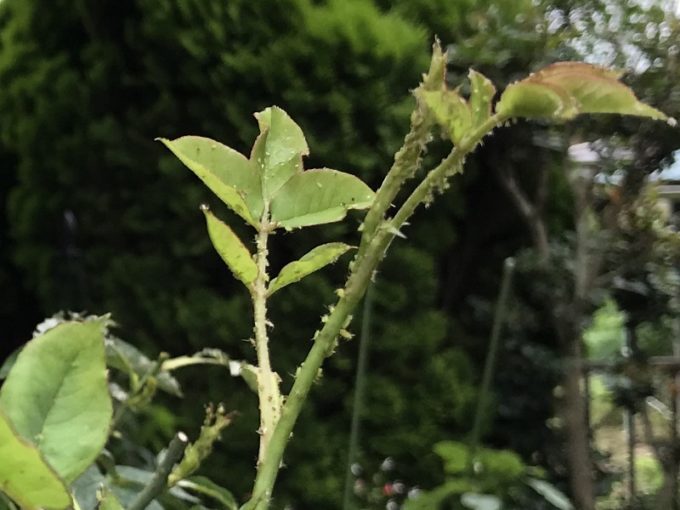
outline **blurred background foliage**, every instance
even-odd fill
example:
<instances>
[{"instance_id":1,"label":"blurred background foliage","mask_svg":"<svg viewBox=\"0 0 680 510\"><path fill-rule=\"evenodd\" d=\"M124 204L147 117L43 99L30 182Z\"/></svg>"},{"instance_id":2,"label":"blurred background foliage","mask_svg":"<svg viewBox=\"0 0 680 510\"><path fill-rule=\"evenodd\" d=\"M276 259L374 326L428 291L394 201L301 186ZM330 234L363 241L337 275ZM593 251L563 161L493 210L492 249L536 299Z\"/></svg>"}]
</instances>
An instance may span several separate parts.
<instances>
[{"instance_id":1,"label":"blurred background foliage","mask_svg":"<svg viewBox=\"0 0 680 510\"><path fill-rule=\"evenodd\" d=\"M132 3L109 0L1 0L0 5L0 273L0 358L25 341L40 318L62 310L112 313L122 337L152 354L162 351L178 354L214 346L238 358L251 359L249 301L212 251L198 206L206 201L244 235L248 233L154 138L193 134L209 136L246 153L258 130L251 113L274 103L284 108L303 127L311 148L309 166L326 166L356 173L377 188L406 130L413 101L409 94L426 66L435 33L450 50L449 81L457 86L471 66L489 76L499 87L555 60L581 59L623 67L638 96L672 115L680 113L678 22L662 5L643 5L620 0L394 0L278 0L141 0ZM387 456L396 459L398 476L412 486L433 487L446 479L433 445L442 440L465 440L470 430L503 259L530 244L519 217L497 181L493 170L501 161L517 169L523 184L532 187L540 171L550 174L550 198L544 215L555 239L567 239L572 226L572 201L563 171L566 145L573 139L595 139L601 132L615 133L619 144L633 148L631 176L656 170L680 144L675 132L657 123L616 117L584 120L554 129L540 123L523 123L498 131L470 161L465 174L435 206L419 212L406 241L396 241L377 278L367 400L361 438L362 466L373 473ZM541 466L558 485L565 480L564 444L552 424L560 367L555 339L545 315L540 286L556 281L528 269L519 279L495 381L493 409L485 419L485 444L514 451L527 464ZM342 496L357 344L343 344L328 364L292 440L280 478L278 507L338 508ZM256 399L241 382L214 368L184 371L185 399L163 401L130 425L143 445L158 451L177 427L196 432L205 401L220 401L240 413L206 470L237 495L246 495L254 472L257 442ZM287 388L324 310L346 273L342 263L281 292L272 301L274 363ZM272 271L321 242L343 238L356 243L357 215L341 224L280 235L272 240ZM427 158L434 162L444 148L436 142Z\"/></svg>"}]
</instances>

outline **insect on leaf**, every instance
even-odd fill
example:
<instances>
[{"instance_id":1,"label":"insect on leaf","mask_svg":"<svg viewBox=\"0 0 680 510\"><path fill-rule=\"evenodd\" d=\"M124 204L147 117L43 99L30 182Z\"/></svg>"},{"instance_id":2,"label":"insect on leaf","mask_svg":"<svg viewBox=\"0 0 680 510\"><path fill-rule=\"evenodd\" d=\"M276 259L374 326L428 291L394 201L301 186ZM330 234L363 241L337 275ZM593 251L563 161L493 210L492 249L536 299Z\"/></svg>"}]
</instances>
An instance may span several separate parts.
<instances>
[{"instance_id":1,"label":"insect on leaf","mask_svg":"<svg viewBox=\"0 0 680 510\"><path fill-rule=\"evenodd\" d=\"M284 266L277 277L273 279L269 286L268 295L270 296L282 288L296 282L320 269L325 266L334 262L343 254L351 248L348 244L337 242L320 245L316 247L299 259Z\"/></svg>"},{"instance_id":2,"label":"insect on leaf","mask_svg":"<svg viewBox=\"0 0 680 510\"><path fill-rule=\"evenodd\" d=\"M229 268L235 277L247 286L250 286L257 276L258 271L257 266L251 254L247 248L229 226L214 216L210 211L207 206L200 207L205 214L209 236L217 252Z\"/></svg>"}]
</instances>

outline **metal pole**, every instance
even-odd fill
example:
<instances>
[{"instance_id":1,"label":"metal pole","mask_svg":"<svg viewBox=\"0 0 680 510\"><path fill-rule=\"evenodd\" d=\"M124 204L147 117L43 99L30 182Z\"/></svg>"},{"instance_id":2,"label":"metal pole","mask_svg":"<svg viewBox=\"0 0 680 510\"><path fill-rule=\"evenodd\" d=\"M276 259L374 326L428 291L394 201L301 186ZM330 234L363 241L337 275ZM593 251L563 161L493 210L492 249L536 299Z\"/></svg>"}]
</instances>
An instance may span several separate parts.
<instances>
[{"instance_id":1,"label":"metal pole","mask_svg":"<svg viewBox=\"0 0 680 510\"><path fill-rule=\"evenodd\" d=\"M514 259L511 256L505 259L504 263L501 287L495 312L487 356L485 361L485 365L473 425L470 442L470 449L471 453L470 458L471 465L473 465L481 435L481 425L486 403L486 398L491 386L492 378L495 368L500 339L501 329L505 319L508 297L515 265Z\"/></svg>"},{"instance_id":2,"label":"metal pole","mask_svg":"<svg viewBox=\"0 0 680 510\"><path fill-rule=\"evenodd\" d=\"M353 490L353 480L352 465L356 458L358 450L361 418L363 407L368 360L370 336L371 315L373 306L374 282L369 284L365 297L362 316L362 324L359 345L359 351L355 384L355 390L348 451L346 472L342 510L350 510Z\"/></svg>"},{"instance_id":3,"label":"metal pole","mask_svg":"<svg viewBox=\"0 0 680 510\"><path fill-rule=\"evenodd\" d=\"M678 431L677 427L678 415L678 397L677 392L678 374L675 369L672 373L671 396L671 428L670 432L671 458L671 506L672 510L679 510L678 485Z\"/></svg>"},{"instance_id":4,"label":"metal pole","mask_svg":"<svg viewBox=\"0 0 680 510\"><path fill-rule=\"evenodd\" d=\"M628 460L628 469L629 473L628 482L628 488L629 502L632 506L635 500L636 496L635 455L635 447L636 441L635 432L634 411L632 407L627 409L625 417L626 421ZM629 324L626 328L626 342L627 350L626 357L631 358L635 350L633 326Z\"/></svg>"}]
</instances>

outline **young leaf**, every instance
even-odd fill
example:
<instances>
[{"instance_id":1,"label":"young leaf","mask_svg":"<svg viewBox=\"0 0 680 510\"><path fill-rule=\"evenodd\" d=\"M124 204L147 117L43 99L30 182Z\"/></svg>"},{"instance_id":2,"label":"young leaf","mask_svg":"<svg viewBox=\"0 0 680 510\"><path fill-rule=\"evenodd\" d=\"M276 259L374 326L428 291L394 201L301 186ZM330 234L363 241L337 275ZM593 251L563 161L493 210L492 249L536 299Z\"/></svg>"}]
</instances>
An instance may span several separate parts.
<instances>
[{"instance_id":1,"label":"young leaf","mask_svg":"<svg viewBox=\"0 0 680 510\"><path fill-rule=\"evenodd\" d=\"M174 140L158 139L165 145L217 195L221 200L246 221L257 228L258 222L263 210L260 176L255 165L243 155L224 145L210 139L196 136L185 136Z\"/></svg>"},{"instance_id":2,"label":"young leaf","mask_svg":"<svg viewBox=\"0 0 680 510\"><path fill-rule=\"evenodd\" d=\"M99 469L96 463L94 463L72 483L70 487L73 498L77 501L79 510L96 510L98 503L97 490L105 484L106 478Z\"/></svg>"},{"instance_id":3,"label":"young leaf","mask_svg":"<svg viewBox=\"0 0 680 510\"><path fill-rule=\"evenodd\" d=\"M578 114L578 104L573 96L561 87L550 84L541 84L523 81L510 84L503 93L496 107L497 112L507 117L542 118L569 119Z\"/></svg>"},{"instance_id":4,"label":"young leaf","mask_svg":"<svg viewBox=\"0 0 680 510\"><path fill-rule=\"evenodd\" d=\"M471 88L469 103L472 116L472 125L478 126L485 122L491 116L492 108L492 101L496 91L495 87L490 80L480 73L471 69L468 76L470 82Z\"/></svg>"},{"instance_id":5,"label":"young leaf","mask_svg":"<svg viewBox=\"0 0 680 510\"><path fill-rule=\"evenodd\" d=\"M659 120L668 120L667 116L658 110L640 102L629 88L618 81L621 73L581 62L564 62L551 65L508 87L501 97L496 111L508 117L541 117L569 119L578 114L589 113L603 113L641 116Z\"/></svg>"},{"instance_id":6,"label":"young leaf","mask_svg":"<svg viewBox=\"0 0 680 510\"><path fill-rule=\"evenodd\" d=\"M206 218L209 236L215 248L220 256L232 272L234 276L248 287L255 280L258 271L257 266L250 253L246 247L231 229L231 228L214 216L207 207L203 205L202 209Z\"/></svg>"},{"instance_id":7,"label":"young leaf","mask_svg":"<svg viewBox=\"0 0 680 510\"><path fill-rule=\"evenodd\" d=\"M288 285L296 282L318 270L325 266L334 262L352 246L339 242L335 242L317 246L298 260L290 263L283 267L278 276L271 281L268 290L268 295L270 296L282 288Z\"/></svg>"},{"instance_id":8,"label":"young leaf","mask_svg":"<svg viewBox=\"0 0 680 510\"><path fill-rule=\"evenodd\" d=\"M23 508L29 510L35 510L43 508L47 510L63 510L71 507L72 503L71 498L64 483L42 457L37 448L23 438L15 431L5 415L0 411L0 468L0 491L5 493Z\"/></svg>"},{"instance_id":9,"label":"young leaf","mask_svg":"<svg viewBox=\"0 0 680 510\"><path fill-rule=\"evenodd\" d=\"M425 91L421 92L421 96L434 115L438 123L444 127L454 144L458 144L471 128L472 124L472 112L469 105L456 91L450 90L442 90L440 91Z\"/></svg>"},{"instance_id":10,"label":"young leaf","mask_svg":"<svg viewBox=\"0 0 680 510\"><path fill-rule=\"evenodd\" d=\"M271 205L271 219L280 226L289 229L338 221L344 218L349 209L362 209L370 207L375 195L373 191L358 178L350 174L328 169L315 169L300 173L291 178L281 189L273 199Z\"/></svg>"},{"instance_id":11,"label":"young leaf","mask_svg":"<svg viewBox=\"0 0 680 510\"><path fill-rule=\"evenodd\" d=\"M254 145L250 160L257 165L261 176L262 184L262 195L264 200L269 202L279 189L295 174L302 171L302 157L310 153L303 133L299 126L279 107L273 106L255 114L261 133Z\"/></svg>"},{"instance_id":12,"label":"young leaf","mask_svg":"<svg viewBox=\"0 0 680 510\"><path fill-rule=\"evenodd\" d=\"M0 407L11 421L19 434L35 444L58 474L68 483L76 479L95 459L107 440L112 414L112 405L107 386L104 344L104 332L108 317L85 322L65 322L28 342L20 354L0 392Z\"/></svg>"}]
</instances>

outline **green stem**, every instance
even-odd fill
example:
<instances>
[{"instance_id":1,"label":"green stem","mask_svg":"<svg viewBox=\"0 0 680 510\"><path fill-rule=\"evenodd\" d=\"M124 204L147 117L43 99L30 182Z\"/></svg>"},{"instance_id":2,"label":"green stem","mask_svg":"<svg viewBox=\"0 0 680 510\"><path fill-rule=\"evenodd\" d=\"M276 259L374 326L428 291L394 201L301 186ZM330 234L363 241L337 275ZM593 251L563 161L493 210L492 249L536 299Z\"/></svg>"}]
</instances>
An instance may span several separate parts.
<instances>
[{"instance_id":1,"label":"green stem","mask_svg":"<svg viewBox=\"0 0 680 510\"><path fill-rule=\"evenodd\" d=\"M452 151L435 169L431 170L406 200L391 222L394 229L399 230L408 220L420 204L429 203L433 200L436 191L445 191L449 177L461 172L466 157L480 142L486 136L495 128L506 120L503 116L497 114L490 117L466 137Z\"/></svg>"},{"instance_id":2,"label":"green stem","mask_svg":"<svg viewBox=\"0 0 680 510\"><path fill-rule=\"evenodd\" d=\"M352 481L353 474L351 468L356 459L359 442L359 433L361 417L363 410L363 404L366 382L366 375L368 363L368 349L370 341L370 333L371 317L374 289L374 283L368 287L364 301L359 349L352 416L348 451L346 475L343 502L343 510L349 510L353 484Z\"/></svg>"},{"instance_id":3,"label":"green stem","mask_svg":"<svg viewBox=\"0 0 680 510\"><path fill-rule=\"evenodd\" d=\"M470 444L470 449L471 453L470 458L471 468L474 463L481 435L481 425L487 398L496 364L498 350L500 342L500 335L502 326L505 320L508 299L514 268L514 259L509 257L505 259L503 271L501 287L496 307L490 339L488 352L486 357L482 381L477 401L477 405L471 437Z\"/></svg>"},{"instance_id":4,"label":"green stem","mask_svg":"<svg viewBox=\"0 0 680 510\"><path fill-rule=\"evenodd\" d=\"M150 482L137 496L129 506L127 510L144 510L151 502L156 497L167 487L167 479L173 467L181 458L188 443L188 437L183 433L179 432L174 437L168 447L165 454L156 469Z\"/></svg>"},{"instance_id":5,"label":"green stem","mask_svg":"<svg viewBox=\"0 0 680 510\"><path fill-rule=\"evenodd\" d=\"M374 272L399 228L407 221L421 203L428 201L435 191L445 186L447 178L457 172L468 152L475 148L479 141L504 119L497 115L490 118L467 137L438 167L431 171L420 185L413 191L390 224L382 224L377 227L372 238L364 238L358 254L352 265L352 270L341 296L316 337L315 341L306 358L299 368L294 384L282 408L281 415L267 446L266 453L260 462L251 500L243 506L241 510L264 510L268 509L273 489L282 460L284 451L302 407L322 365L325 358L331 353L340 331L346 326L351 314L364 294Z\"/></svg>"},{"instance_id":6,"label":"green stem","mask_svg":"<svg viewBox=\"0 0 680 510\"><path fill-rule=\"evenodd\" d=\"M433 55L428 73L424 77L423 81L413 94L416 98L417 105L411 115L410 131L405 137L403 145L395 155L393 164L377 192L372 206L367 213L362 226L363 231L362 240L359 251L359 256L363 256L363 251L367 246L401 188L404 182L414 176L420 165L421 156L430 140L430 133L435 121L430 111L421 101L419 97L419 91L437 90L444 87L444 80L446 61L438 41L433 45Z\"/></svg>"},{"instance_id":7,"label":"green stem","mask_svg":"<svg viewBox=\"0 0 680 510\"><path fill-rule=\"evenodd\" d=\"M268 212L265 212L258 233L256 242L257 248L256 261L258 269L258 275L253 283L252 296L254 315L254 325L255 345L258 363L258 377L257 382L260 411L260 442L258 458L258 470L266 454L267 448L280 415L281 405L281 399L278 374L272 371L269 352L267 326L267 283L268 249L267 245L270 228L267 218Z\"/></svg>"},{"instance_id":8,"label":"green stem","mask_svg":"<svg viewBox=\"0 0 680 510\"><path fill-rule=\"evenodd\" d=\"M324 360L330 353L341 329L345 327L349 317L363 295L374 270L378 264L392 236L386 229L379 229L360 263L356 264L348 280L343 293L327 319L323 327L317 334L316 339L305 360L300 366L295 381L282 409L281 416L272 436L265 456L259 467L251 500L242 507L243 510L263 510L268 508L273 488L280 466L285 448L304 403Z\"/></svg>"}]
</instances>

